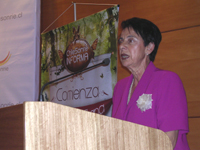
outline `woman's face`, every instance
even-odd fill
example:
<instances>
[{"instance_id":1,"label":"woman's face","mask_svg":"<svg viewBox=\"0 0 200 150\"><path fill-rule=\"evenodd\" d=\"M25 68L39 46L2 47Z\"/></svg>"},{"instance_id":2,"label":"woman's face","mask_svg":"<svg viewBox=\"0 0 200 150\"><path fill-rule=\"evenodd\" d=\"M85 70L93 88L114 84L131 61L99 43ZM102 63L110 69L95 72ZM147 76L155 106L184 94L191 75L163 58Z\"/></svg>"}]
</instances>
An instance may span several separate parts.
<instances>
[{"instance_id":1,"label":"woman's face","mask_svg":"<svg viewBox=\"0 0 200 150\"><path fill-rule=\"evenodd\" d=\"M146 52L147 47L144 46L144 42L142 38L142 37L137 34L136 33L133 29L129 28L125 28L121 33L121 35L119 39L119 49L120 59L123 66L129 69L135 69L139 67L145 63L148 56L147 56Z\"/></svg>"}]
</instances>

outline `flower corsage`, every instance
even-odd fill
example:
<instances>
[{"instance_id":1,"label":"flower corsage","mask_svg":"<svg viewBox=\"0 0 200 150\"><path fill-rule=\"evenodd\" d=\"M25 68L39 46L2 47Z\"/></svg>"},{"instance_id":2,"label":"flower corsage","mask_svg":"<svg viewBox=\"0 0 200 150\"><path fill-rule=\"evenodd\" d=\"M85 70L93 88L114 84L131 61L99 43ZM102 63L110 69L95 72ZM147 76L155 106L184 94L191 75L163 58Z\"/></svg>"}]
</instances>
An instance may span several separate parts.
<instances>
[{"instance_id":1,"label":"flower corsage","mask_svg":"<svg viewBox=\"0 0 200 150\"><path fill-rule=\"evenodd\" d=\"M147 110L152 108L152 103L153 99L152 98L152 94L141 94L143 95L139 96L139 100L138 98L137 103L138 109L139 107L142 112L143 112Z\"/></svg>"}]
</instances>

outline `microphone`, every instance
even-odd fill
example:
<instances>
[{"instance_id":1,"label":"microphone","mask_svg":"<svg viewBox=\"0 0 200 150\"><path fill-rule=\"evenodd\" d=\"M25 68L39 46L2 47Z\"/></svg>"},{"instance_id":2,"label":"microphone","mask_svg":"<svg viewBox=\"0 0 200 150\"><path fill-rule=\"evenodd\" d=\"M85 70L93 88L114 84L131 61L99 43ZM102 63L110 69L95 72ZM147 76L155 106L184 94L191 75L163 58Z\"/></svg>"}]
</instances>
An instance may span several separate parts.
<instances>
[{"instance_id":1,"label":"microphone","mask_svg":"<svg viewBox=\"0 0 200 150\"><path fill-rule=\"evenodd\" d=\"M104 59L102 62L103 64L101 65L106 66L110 63L110 59L108 58Z\"/></svg>"},{"instance_id":2,"label":"microphone","mask_svg":"<svg viewBox=\"0 0 200 150\"><path fill-rule=\"evenodd\" d=\"M46 86L59 81L67 78L77 74L80 73L85 72L94 68L101 66L105 66L109 65L110 61L110 59L108 58L106 58L100 63L92 66L76 72L65 76L57 79L55 80L53 80L44 84L41 89L40 92L39 97L39 101L44 101L43 92Z\"/></svg>"}]
</instances>

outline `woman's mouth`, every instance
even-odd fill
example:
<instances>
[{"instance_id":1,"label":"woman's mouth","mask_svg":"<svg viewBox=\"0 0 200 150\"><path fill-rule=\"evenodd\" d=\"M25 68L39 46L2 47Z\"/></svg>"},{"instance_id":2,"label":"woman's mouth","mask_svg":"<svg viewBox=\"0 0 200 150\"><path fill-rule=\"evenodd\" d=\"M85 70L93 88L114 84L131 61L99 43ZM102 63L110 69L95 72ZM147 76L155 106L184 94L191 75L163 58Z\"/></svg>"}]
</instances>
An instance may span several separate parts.
<instances>
[{"instance_id":1,"label":"woman's mouth","mask_svg":"<svg viewBox=\"0 0 200 150\"><path fill-rule=\"evenodd\" d=\"M130 57L128 56L130 55L124 54L122 54L120 55L122 60L124 60Z\"/></svg>"}]
</instances>

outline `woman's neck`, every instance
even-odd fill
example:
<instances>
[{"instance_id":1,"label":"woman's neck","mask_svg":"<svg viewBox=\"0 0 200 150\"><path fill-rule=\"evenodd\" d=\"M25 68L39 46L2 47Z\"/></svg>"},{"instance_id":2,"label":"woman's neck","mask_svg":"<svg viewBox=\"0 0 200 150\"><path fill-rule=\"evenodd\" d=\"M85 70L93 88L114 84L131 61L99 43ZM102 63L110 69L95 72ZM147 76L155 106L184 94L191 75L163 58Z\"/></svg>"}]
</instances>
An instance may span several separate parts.
<instances>
[{"instance_id":1,"label":"woman's neck","mask_svg":"<svg viewBox=\"0 0 200 150\"><path fill-rule=\"evenodd\" d=\"M148 58L145 62L140 64L140 66L136 67L129 68L129 70L132 74L134 78L133 88L134 87L136 87L138 83L142 77L142 76L144 73L146 69L150 62L150 61Z\"/></svg>"}]
</instances>

